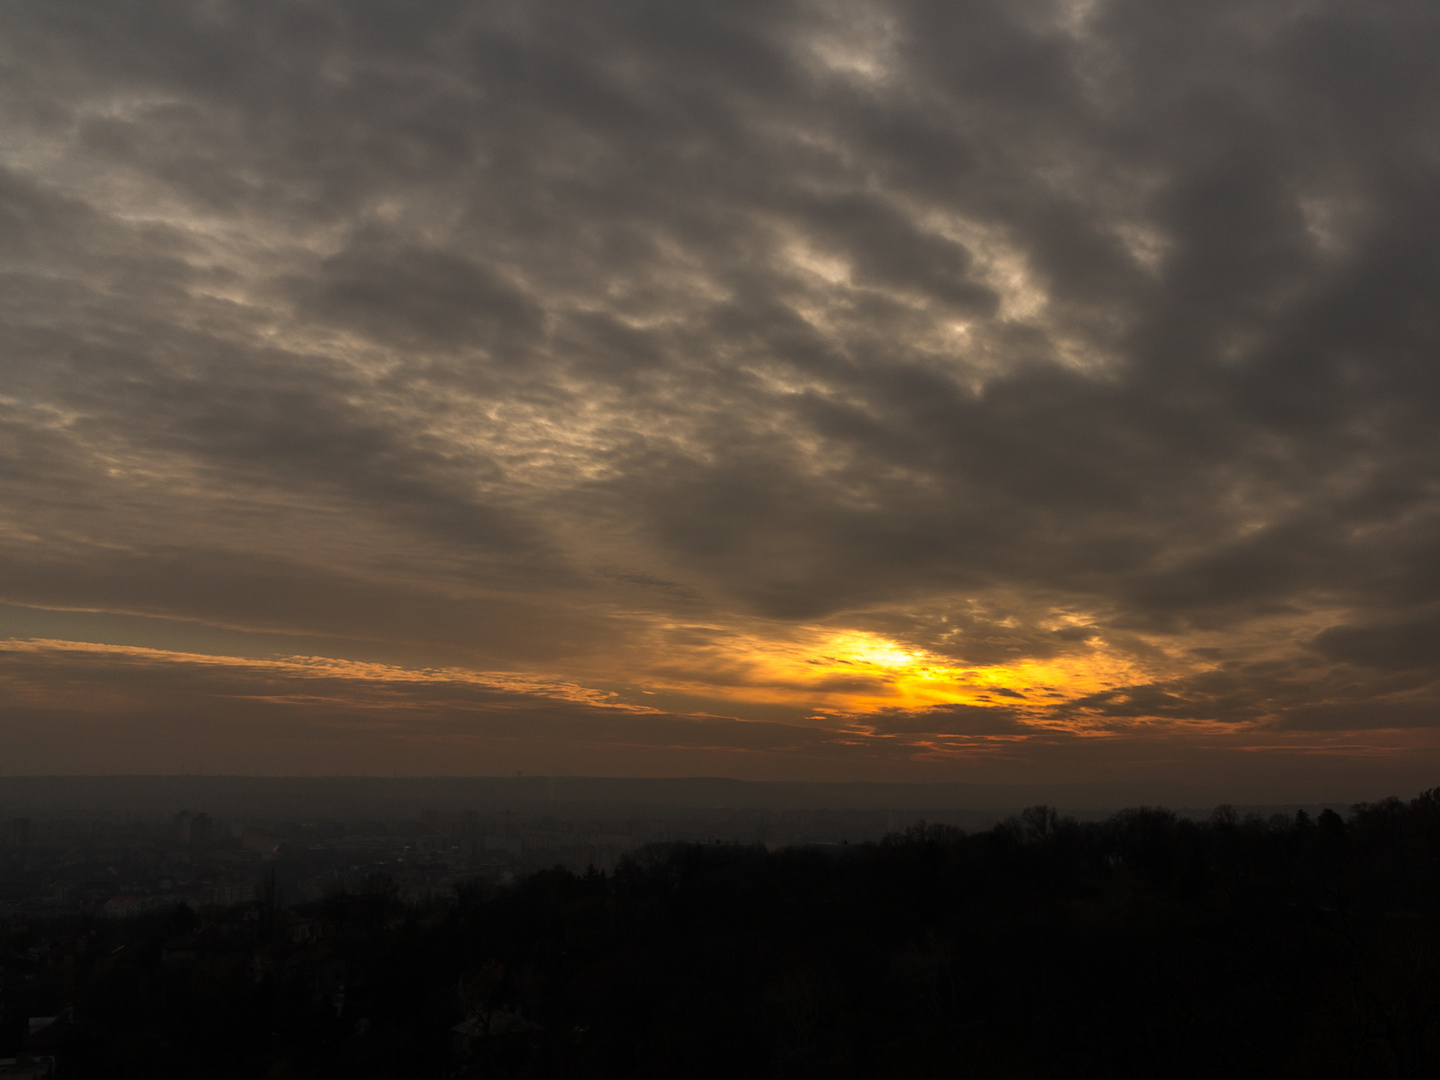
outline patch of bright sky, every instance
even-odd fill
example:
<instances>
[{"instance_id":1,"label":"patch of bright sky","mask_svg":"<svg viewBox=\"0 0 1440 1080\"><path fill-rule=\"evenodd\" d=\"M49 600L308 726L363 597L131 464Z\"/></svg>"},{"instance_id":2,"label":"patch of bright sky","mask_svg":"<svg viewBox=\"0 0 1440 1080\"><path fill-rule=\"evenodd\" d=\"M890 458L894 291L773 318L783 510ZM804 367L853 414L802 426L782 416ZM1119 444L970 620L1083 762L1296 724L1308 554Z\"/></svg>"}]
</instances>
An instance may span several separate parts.
<instances>
[{"instance_id":1,"label":"patch of bright sky","mask_svg":"<svg viewBox=\"0 0 1440 1080\"><path fill-rule=\"evenodd\" d=\"M782 250L783 255L791 264L808 273L817 276L831 286L849 285L851 274L851 268L848 262L841 258L818 251L806 243L804 238L794 237Z\"/></svg>"},{"instance_id":2,"label":"patch of bright sky","mask_svg":"<svg viewBox=\"0 0 1440 1080\"><path fill-rule=\"evenodd\" d=\"M652 439L658 436L636 414L626 412L619 392L577 385L562 401L492 400L452 392L443 403L443 412L427 414L413 402L408 403L420 430L462 453L491 458L504 467L503 488L511 490L528 487L544 492L568 491L579 483L596 482L616 475L618 449L642 432ZM477 474L474 481L483 488L486 479Z\"/></svg>"},{"instance_id":3,"label":"patch of bright sky","mask_svg":"<svg viewBox=\"0 0 1440 1080\"><path fill-rule=\"evenodd\" d=\"M899 37L899 26L882 5L871 0L853 0L849 3L815 4L815 13L825 24L824 29L813 32L803 41L804 48L821 69L833 75L866 84L876 84L888 81L892 76Z\"/></svg>"},{"instance_id":4,"label":"patch of bright sky","mask_svg":"<svg viewBox=\"0 0 1440 1080\"><path fill-rule=\"evenodd\" d=\"M1114 232L1135 262L1152 275L1159 273L1163 258L1170 248L1170 240L1159 230L1143 221L1123 221L1112 227Z\"/></svg>"},{"instance_id":5,"label":"patch of bright sky","mask_svg":"<svg viewBox=\"0 0 1440 1080\"><path fill-rule=\"evenodd\" d=\"M1296 205L1302 217L1308 234L1317 251L1325 258L1334 260L1349 254L1365 213L1365 207L1361 200L1336 191L1310 191L1297 196Z\"/></svg>"},{"instance_id":6,"label":"patch of bright sky","mask_svg":"<svg viewBox=\"0 0 1440 1080\"><path fill-rule=\"evenodd\" d=\"M969 252L974 262L973 276L1000 297L999 320L1028 321L1041 317L1049 305L1049 296L1033 275L1027 255L996 228L945 210L913 204L905 209L921 228L961 245Z\"/></svg>"}]
</instances>

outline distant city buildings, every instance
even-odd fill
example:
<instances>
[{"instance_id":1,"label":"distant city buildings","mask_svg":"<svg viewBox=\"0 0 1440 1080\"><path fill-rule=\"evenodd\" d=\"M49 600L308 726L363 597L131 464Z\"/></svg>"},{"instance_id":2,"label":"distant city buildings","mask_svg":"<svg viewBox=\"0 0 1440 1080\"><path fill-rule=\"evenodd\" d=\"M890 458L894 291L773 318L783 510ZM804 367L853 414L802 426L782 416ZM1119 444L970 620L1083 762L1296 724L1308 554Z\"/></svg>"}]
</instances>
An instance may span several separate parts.
<instances>
[{"instance_id":1,"label":"distant city buildings","mask_svg":"<svg viewBox=\"0 0 1440 1080\"><path fill-rule=\"evenodd\" d=\"M212 821L208 814L201 813L193 814L182 810L174 819L176 841L183 846L202 847L211 841Z\"/></svg>"},{"instance_id":2,"label":"distant city buildings","mask_svg":"<svg viewBox=\"0 0 1440 1080\"><path fill-rule=\"evenodd\" d=\"M855 843L877 839L919 816L971 827L993 823L994 815L926 812L912 815L898 809L702 805L691 795L689 805L549 798L562 784L537 783L535 797L520 798L509 807L488 795L471 807L398 803L388 792L410 790L379 785L371 802L326 803L324 781L312 781L300 816L301 799L267 812L260 806L224 814L194 805L151 806L145 818L57 817L53 808L44 816L15 801L0 824L0 917L88 912L119 920L184 905L195 911L255 905L260 884L271 881L282 906L385 887L405 902L423 904L451 897L468 882L481 880L504 884L537 870L561 866L578 873L613 870L628 854L652 843L681 842L776 847ZM443 785L429 793L446 796Z\"/></svg>"},{"instance_id":3,"label":"distant city buildings","mask_svg":"<svg viewBox=\"0 0 1440 1080\"><path fill-rule=\"evenodd\" d=\"M0 847L13 848L25 848L30 845L32 829L32 820L27 817L17 817L0 825Z\"/></svg>"}]
</instances>

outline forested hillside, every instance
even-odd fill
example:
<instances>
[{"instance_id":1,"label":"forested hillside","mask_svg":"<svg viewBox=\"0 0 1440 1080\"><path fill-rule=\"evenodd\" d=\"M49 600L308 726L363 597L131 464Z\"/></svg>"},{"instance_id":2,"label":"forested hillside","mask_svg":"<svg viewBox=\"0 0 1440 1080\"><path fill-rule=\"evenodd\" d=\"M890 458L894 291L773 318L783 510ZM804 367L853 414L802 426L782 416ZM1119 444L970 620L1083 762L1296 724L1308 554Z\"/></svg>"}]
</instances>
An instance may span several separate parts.
<instances>
[{"instance_id":1,"label":"forested hillside","mask_svg":"<svg viewBox=\"0 0 1440 1080\"><path fill-rule=\"evenodd\" d=\"M363 892L291 909L274 893L240 909L179 910L116 923L90 918L12 925L3 943L3 1056L56 1057L59 1077L930 1077L1415 1077L1436 1075L1440 1062L1440 791L1356 807L1352 815L1242 820L1223 807L1204 823L1145 807L1082 824L1038 806L984 833L920 823L877 844L791 850L684 845L643 848L611 874L544 871L505 887L476 881L445 905L406 907L383 878ZM30 1016L59 1017L32 1034Z\"/></svg>"}]
</instances>

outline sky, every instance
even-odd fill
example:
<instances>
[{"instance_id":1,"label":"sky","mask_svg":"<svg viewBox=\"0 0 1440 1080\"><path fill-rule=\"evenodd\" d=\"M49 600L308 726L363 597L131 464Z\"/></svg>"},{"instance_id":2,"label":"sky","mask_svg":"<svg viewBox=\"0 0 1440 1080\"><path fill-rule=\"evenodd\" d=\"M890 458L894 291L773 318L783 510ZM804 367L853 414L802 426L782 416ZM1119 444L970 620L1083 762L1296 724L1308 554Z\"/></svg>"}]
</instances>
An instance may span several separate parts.
<instances>
[{"instance_id":1,"label":"sky","mask_svg":"<svg viewBox=\"0 0 1440 1080\"><path fill-rule=\"evenodd\" d=\"M11 0L0 7L0 770L11 773L546 774L1060 783L1145 779L1337 798L1413 793L1440 775L1440 5L1292 0L495 0L415 4L372 0Z\"/></svg>"}]
</instances>

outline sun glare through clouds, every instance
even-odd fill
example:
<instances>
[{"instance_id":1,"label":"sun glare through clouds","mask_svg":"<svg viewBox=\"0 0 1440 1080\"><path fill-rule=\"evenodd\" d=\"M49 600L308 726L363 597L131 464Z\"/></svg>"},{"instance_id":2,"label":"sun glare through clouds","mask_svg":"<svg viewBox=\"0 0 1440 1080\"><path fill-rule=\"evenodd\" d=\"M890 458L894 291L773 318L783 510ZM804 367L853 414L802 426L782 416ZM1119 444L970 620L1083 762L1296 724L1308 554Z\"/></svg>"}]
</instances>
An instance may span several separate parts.
<instances>
[{"instance_id":1,"label":"sun glare through clouds","mask_svg":"<svg viewBox=\"0 0 1440 1080\"><path fill-rule=\"evenodd\" d=\"M807 711L810 722L826 724L862 722L865 714L881 710L919 710L952 705L1002 709L1008 714L1052 722L1056 706L1092 695L1155 679L1158 667L1143 665L1132 655L1110 649L1101 639L1092 639L1067 654L1045 659L1020 656L1009 662L970 664L872 632L813 628L774 639L749 634L715 635L719 639L691 652L690 662L682 667L671 652L669 668L653 673L650 685L724 701L788 704Z\"/></svg>"}]
</instances>

